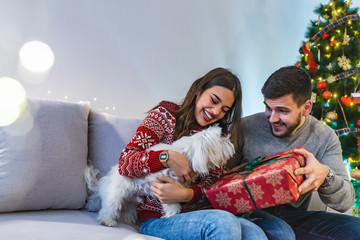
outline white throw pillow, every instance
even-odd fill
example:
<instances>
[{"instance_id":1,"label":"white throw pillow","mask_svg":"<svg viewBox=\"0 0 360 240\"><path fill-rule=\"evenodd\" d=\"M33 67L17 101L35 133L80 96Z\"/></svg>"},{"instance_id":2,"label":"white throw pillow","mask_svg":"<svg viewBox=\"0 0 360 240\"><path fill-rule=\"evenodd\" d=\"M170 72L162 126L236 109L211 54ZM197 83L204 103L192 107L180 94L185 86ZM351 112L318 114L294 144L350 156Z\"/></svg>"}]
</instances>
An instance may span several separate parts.
<instances>
[{"instance_id":1,"label":"white throw pillow","mask_svg":"<svg viewBox=\"0 0 360 240\"><path fill-rule=\"evenodd\" d=\"M0 127L0 212L6 212L28 210L55 209L78 209L84 206L87 195L86 186L83 176L83 172L86 165L88 149L87 143L88 123L89 105L37 99L29 99L26 110L16 122L7 127Z\"/></svg>"}]
</instances>

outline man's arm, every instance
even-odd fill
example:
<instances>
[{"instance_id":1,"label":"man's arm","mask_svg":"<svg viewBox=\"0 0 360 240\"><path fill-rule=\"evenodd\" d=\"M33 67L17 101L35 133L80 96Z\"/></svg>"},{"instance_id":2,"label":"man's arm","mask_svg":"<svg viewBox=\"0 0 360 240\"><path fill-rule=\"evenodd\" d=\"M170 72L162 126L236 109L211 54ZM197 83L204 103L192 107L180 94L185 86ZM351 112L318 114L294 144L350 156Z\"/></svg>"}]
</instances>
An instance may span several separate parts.
<instances>
[{"instance_id":1,"label":"man's arm","mask_svg":"<svg viewBox=\"0 0 360 240\"><path fill-rule=\"evenodd\" d=\"M314 155L307 151L301 149L298 153L303 155L306 159L306 167L295 170L295 174L303 174L306 176L306 180L299 187L302 194L309 191L318 191L320 198L324 204L337 211L344 212L351 208L355 198L355 191L350 181L343 162L342 160L341 147L340 143L336 135L334 135L329 139L329 143L326 147L326 151L324 151L324 155L317 159ZM333 180L331 184L324 184L325 179L329 173L329 169L331 169L333 173Z\"/></svg>"}]
</instances>

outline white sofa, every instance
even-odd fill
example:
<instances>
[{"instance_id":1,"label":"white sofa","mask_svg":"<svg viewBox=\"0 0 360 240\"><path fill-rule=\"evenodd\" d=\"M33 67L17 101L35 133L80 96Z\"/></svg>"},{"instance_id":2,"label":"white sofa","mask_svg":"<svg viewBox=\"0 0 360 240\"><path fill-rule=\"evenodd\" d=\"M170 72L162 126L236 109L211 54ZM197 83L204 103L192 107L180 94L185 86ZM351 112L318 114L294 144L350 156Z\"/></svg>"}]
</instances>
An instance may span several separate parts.
<instances>
[{"instance_id":1,"label":"white sofa","mask_svg":"<svg viewBox=\"0 0 360 240\"><path fill-rule=\"evenodd\" d=\"M73 103L36 99L29 99L27 107L18 120L8 127L0 127L0 239L84 239L88 240L97 239L115 240L123 239L127 240L138 239L159 239L139 234L136 229L124 224L114 228L106 227L98 224L95 213L83 211L88 194L83 176L84 169L89 159L100 171L100 175L106 174L113 165L117 164L120 153L132 136L140 123L138 119L124 119L92 110L88 104ZM325 210L324 206L318 198L311 205L311 209Z\"/></svg>"},{"instance_id":2,"label":"white sofa","mask_svg":"<svg viewBox=\"0 0 360 240\"><path fill-rule=\"evenodd\" d=\"M89 158L103 175L117 162L121 152L131 138L139 124L141 120L133 119L124 119L92 110L87 103L73 103L36 99L29 99L26 109L17 121L8 127L0 127L0 239L84 239L88 240L97 239L117 240L122 239L160 239L140 234L135 228L122 224L114 228L99 225L96 219L97 214L83 210L87 197L86 185L83 176L83 172Z\"/></svg>"}]
</instances>

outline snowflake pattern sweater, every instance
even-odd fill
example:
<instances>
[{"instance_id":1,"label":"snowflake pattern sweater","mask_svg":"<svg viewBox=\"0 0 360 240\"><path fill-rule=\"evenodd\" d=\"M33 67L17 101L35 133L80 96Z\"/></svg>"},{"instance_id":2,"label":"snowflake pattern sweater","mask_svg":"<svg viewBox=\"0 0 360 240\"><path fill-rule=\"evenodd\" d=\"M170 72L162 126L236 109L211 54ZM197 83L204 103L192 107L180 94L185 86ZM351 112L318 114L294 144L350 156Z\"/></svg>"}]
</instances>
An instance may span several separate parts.
<instances>
[{"instance_id":1,"label":"snowflake pattern sweater","mask_svg":"<svg viewBox=\"0 0 360 240\"><path fill-rule=\"evenodd\" d=\"M159 160L159 156L162 151L147 151L148 148L158 143L164 143L169 144L173 142L176 121L176 117L174 111L180 107L172 102L162 101L159 105L149 112L136 131L136 132L126 147L121 153L119 161L119 173L130 178L140 178L152 173L160 171L164 169ZM205 177L198 177L195 183L192 187L194 194L193 198L190 202L182 203L182 212L192 211L196 210L212 208L211 204L206 197L205 193L205 189L209 187L213 182L221 176L223 168L217 168L210 171L209 175ZM139 206L137 211L141 222L154 217L161 217L162 208L159 200L148 196ZM203 128L198 124L193 127L192 134L201 131Z\"/></svg>"}]
</instances>

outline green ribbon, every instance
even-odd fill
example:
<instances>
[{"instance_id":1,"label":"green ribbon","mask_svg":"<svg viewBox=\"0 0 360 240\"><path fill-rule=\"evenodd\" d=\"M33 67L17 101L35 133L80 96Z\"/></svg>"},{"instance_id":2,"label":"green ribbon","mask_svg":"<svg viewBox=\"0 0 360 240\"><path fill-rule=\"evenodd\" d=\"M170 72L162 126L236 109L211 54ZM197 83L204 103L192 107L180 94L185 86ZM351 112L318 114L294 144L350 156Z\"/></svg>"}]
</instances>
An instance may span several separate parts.
<instances>
[{"instance_id":1,"label":"green ribbon","mask_svg":"<svg viewBox=\"0 0 360 240\"><path fill-rule=\"evenodd\" d=\"M280 158L276 158L279 156L275 156L266 160L262 160L266 157L258 157L236 170L225 174L223 176L229 175L234 173L238 173L240 175L245 175L243 179L243 183L245 188L248 193L253 204L256 210L257 209L258 211L258 208L255 203L255 201L252 196L251 192L246 182L246 177L256 168L262 165L269 163L274 162L288 158L294 158L298 162L300 167L303 167L299 159L293 156L289 156ZM240 172L248 170L244 173L240 173Z\"/></svg>"}]
</instances>

